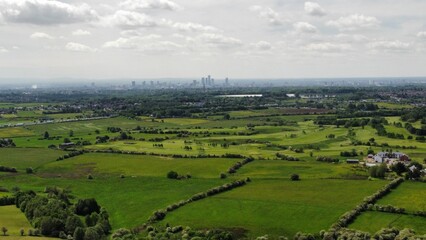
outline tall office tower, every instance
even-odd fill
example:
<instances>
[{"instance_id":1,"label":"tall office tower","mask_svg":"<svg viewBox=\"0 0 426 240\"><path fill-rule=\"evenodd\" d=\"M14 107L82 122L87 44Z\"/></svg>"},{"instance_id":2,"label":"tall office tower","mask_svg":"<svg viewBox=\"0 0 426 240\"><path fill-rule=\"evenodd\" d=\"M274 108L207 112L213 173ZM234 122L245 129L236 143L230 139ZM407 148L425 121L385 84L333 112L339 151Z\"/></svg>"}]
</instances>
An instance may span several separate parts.
<instances>
[{"instance_id":1,"label":"tall office tower","mask_svg":"<svg viewBox=\"0 0 426 240\"><path fill-rule=\"evenodd\" d=\"M227 76L225 79L225 85L228 86L229 84L229 80Z\"/></svg>"},{"instance_id":2,"label":"tall office tower","mask_svg":"<svg viewBox=\"0 0 426 240\"><path fill-rule=\"evenodd\" d=\"M135 88L136 86L136 82L134 81L132 81L132 87Z\"/></svg>"}]
</instances>

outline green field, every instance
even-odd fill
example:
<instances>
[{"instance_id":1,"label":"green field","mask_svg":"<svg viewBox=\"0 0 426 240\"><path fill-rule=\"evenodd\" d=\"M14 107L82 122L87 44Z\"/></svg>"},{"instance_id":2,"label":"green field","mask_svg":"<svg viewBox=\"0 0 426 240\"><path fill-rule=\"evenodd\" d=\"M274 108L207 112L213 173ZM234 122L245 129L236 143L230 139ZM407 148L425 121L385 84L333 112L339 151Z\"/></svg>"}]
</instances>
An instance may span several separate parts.
<instances>
[{"instance_id":1,"label":"green field","mask_svg":"<svg viewBox=\"0 0 426 240\"><path fill-rule=\"evenodd\" d=\"M281 236L291 237L303 227L304 232L315 233L327 228L342 214L351 209L366 196L371 194L386 183L379 181L325 180L303 180L299 182L292 182L288 180L255 180L247 186L191 204L168 215L164 221L171 224L181 224L203 228L220 227L238 230L245 230L249 238L267 234L274 237Z\"/></svg>"},{"instance_id":2,"label":"green field","mask_svg":"<svg viewBox=\"0 0 426 240\"><path fill-rule=\"evenodd\" d=\"M242 187L195 202L186 205L169 214L157 225L181 225L199 229L224 228L251 239L267 234L274 239L280 236L292 237L298 231L317 233L323 229L327 229L345 212L352 209L364 199L389 182L384 180L368 181L368 169L344 162L349 158L363 160L370 148L376 152L390 149L406 153L414 160L422 162L426 155L426 143L407 139L410 134L406 129L394 126L392 122L401 122L400 116L386 117L390 124L384 127L389 132L404 134L405 139L395 139L377 135L377 130L369 126L352 128L354 135L348 136L349 128L328 125L318 126L313 121L318 115L287 115L289 109L270 108L257 110L215 112L204 118L168 118L156 119L142 115L135 118L115 117L107 119L43 124L20 127L0 128L0 138L12 138L17 148L0 148L0 165L18 168L18 174L0 172L0 186L10 190L15 187L42 193L46 186L57 186L69 190L77 198L94 198L108 211L113 229L137 227L144 224L154 211L188 198L193 195L238 179L249 178L253 181ZM388 226L411 227L419 233L424 233L424 218L375 212L365 212L349 227L372 232ZM383 205L389 204L406 208L408 212L425 211L425 184L406 181L377 203ZM88 153L56 162L57 157L70 153L62 150L51 150L47 146L63 144L65 137L74 142L90 142L88 146L76 146L76 150L103 150L132 151L147 154L141 155L102 153ZM39 110L20 110L15 114L2 115L1 124L31 122L47 116L57 120L71 118L82 114L44 114ZM239 154L256 159L225 179L218 178L238 161L243 159L221 157L227 154ZM13 212L24 223L26 218L15 208L0 207L0 227ZM390 147L371 147L367 145L353 145L353 140L367 142L373 137L378 144L388 143ZM182 175L190 175L191 179L175 180L167 179L166 174L172 170ZM118 140L121 132L108 132L107 127L118 127L134 139ZM339 163L325 163L316 161L318 155L341 159ZM390 103L383 103L378 106L383 109L400 109L406 106ZM277 153L295 157L301 161L277 160ZM354 150L360 155L352 157L341 157L340 152ZM16 223L9 227L10 234L16 235L21 227ZM110 136L111 141L96 144L97 136ZM293 182L288 179L294 172L300 176L301 181ZM35 170L34 174L24 173L29 166ZM223 120L224 113L230 113L231 120ZM198 158L194 157L208 154L218 156ZM42 138L46 130L52 139ZM0 192L0 197L12 194ZM7 239L27 239L11 236ZM86 179L89 174L93 176L93 180ZM306 110L293 108L294 112ZM30 227L26 221L24 228ZM171 156L181 155L180 159ZM11 106L7 103L0 106ZM402 148L411 145L410 149Z\"/></svg>"},{"instance_id":3,"label":"green field","mask_svg":"<svg viewBox=\"0 0 426 240\"><path fill-rule=\"evenodd\" d=\"M0 227L6 227L8 230L7 234L13 236L20 236L20 229L24 229L26 235L28 231L28 229L32 228L30 224L23 213L17 208L13 205L11 206L0 206Z\"/></svg>"},{"instance_id":4,"label":"green field","mask_svg":"<svg viewBox=\"0 0 426 240\"><path fill-rule=\"evenodd\" d=\"M74 177L81 176L85 177L88 173L113 175L118 176L122 174L129 176L142 176L159 177L164 178L169 171L173 170L183 175L189 174L194 178L219 178L220 173L232 166L237 160L233 159L215 158L211 159L207 158L193 159L177 159L161 157L117 154L86 154L76 157L51 163L40 168L37 173L43 176L54 173L63 177Z\"/></svg>"},{"instance_id":5,"label":"green field","mask_svg":"<svg viewBox=\"0 0 426 240\"><path fill-rule=\"evenodd\" d=\"M389 194L380 200L377 204L384 205L390 205L398 207L403 208L410 212L421 211L426 211L426 183L406 181L402 184L397 189L393 190L391 194Z\"/></svg>"},{"instance_id":6,"label":"green field","mask_svg":"<svg viewBox=\"0 0 426 240\"><path fill-rule=\"evenodd\" d=\"M424 217L420 217L409 215L397 214L378 212L374 212L368 211L361 214L349 227L355 229L364 231L374 233L378 231L383 228L389 228L394 227L401 230L405 228L410 228L414 230L416 234L421 235L426 234L426 221Z\"/></svg>"},{"instance_id":7,"label":"green field","mask_svg":"<svg viewBox=\"0 0 426 240\"><path fill-rule=\"evenodd\" d=\"M53 162L60 156L64 155L64 152L57 150L44 149L36 148L0 148L0 154L1 158L0 161L0 165L17 168L18 171L24 172L26 168L31 167L36 169L49 162Z\"/></svg>"}]
</instances>

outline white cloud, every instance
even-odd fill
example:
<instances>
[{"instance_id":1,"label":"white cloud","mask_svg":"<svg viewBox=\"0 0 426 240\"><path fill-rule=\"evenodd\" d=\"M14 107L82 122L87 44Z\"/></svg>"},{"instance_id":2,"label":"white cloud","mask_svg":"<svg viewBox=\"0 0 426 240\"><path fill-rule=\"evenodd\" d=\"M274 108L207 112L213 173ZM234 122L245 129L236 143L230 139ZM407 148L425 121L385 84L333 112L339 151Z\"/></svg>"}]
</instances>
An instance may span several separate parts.
<instances>
[{"instance_id":1,"label":"white cloud","mask_svg":"<svg viewBox=\"0 0 426 240\"><path fill-rule=\"evenodd\" d=\"M91 32L86 30L78 29L72 32L73 37L74 36L84 36L91 35Z\"/></svg>"},{"instance_id":2,"label":"white cloud","mask_svg":"<svg viewBox=\"0 0 426 240\"><path fill-rule=\"evenodd\" d=\"M151 41L156 41L162 38L160 35L150 34L152 35L142 36L122 37L118 38L118 39L113 41L109 41L103 44L104 49L105 48L112 48L131 49L136 49L141 45L143 45L140 43Z\"/></svg>"},{"instance_id":3,"label":"white cloud","mask_svg":"<svg viewBox=\"0 0 426 240\"><path fill-rule=\"evenodd\" d=\"M56 39L54 37L48 34L41 32L36 32L32 34L31 33L30 38L35 39L50 39L48 40Z\"/></svg>"},{"instance_id":4,"label":"white cloud","mask_svg":"<svg viewBox=\"0 0 426 240\"><path fill-rule=\"evenodd\" d=\"M318 3L314 2L305 2L304 7L305 12L310 15L315 16L322 16L326 15L326 13L325 11Z\"/></svg>"},{"instance_id":5,"label":"white cloud","mask_svg":"<svg viewBox=\"0 0 426 240\"><path fill-rule=\"evenodd\" d=\"M202 34L197 37L201 42L205 44L223 49L228 49L238 47L242 45L243 44L241 40L231 37L224 36L220 34L210 33L205 33L203 34Z\"/></svg>"},{"instance_id":6,"label":"white cloud","mask_svg":"<svg viewBox=\"0 0 426 240\"><path fill-rule=\"evenodd\" d=\"M278 26L283 24L283 22L280 17L279 14L269 7L265 7L257 5L255 5L250 7L250 11L258 13L259 17L268 21L269 24L273 26Z\"/></svg>"},{"instance_id":7,"label":"white cloud","mask_svg":"<svg viewBox=\"0 0 426 240\"><path fill-rule=\"evenodd\" d=\"M352 49L352 46L349 44L333 43L327 42L323 42L325 43L315 43L309 44L303 48L308 51L319 52L338 52L347 51Z\"/></svg>"},{"instance_id":8,"label":"white cloud","mask_svg":"<svg viewBox=\"0 0 426 240\"><path fill-rule=\"evenodd\" d=\"M265 41L259 41L259 42L252 44L251 45L252 48L259 51L268 51L272 49L272 45L269 42Z\"/></svg>"},{"instance_id":9,"label":"white cloud","mask_svg":"<svg viewBox=\"0 0 426 240\"><path fill-rule=\"evenodd\" d=\"M178 52L182 50L183 46L179 44L170 41L162 40L162 37L158 35L152 34L153 35L141 36L136 36L125 38L127 37L122 37L114 41L110 41L103 44L103 48L131 49L141 51L141 52L154 54L168 52Z\"/></svg>"},{"instance_id":10,"label":"white cloud","mask_svg":"<svg viewBox=\"0 0 426 240\"><path fill-rule=\"evenodd\" d=\"M145 14L132 11L130 11L118 10L118 11L113 14L113 15L106 18L105 23L107 25L111 24L120 28L127 29L144 28L149 27L153 27L158 26L158 24L154 19L149 16Z\"/></svg>"},{"instance_id":11,"label":"white cloud","mask_svg":"<svg viewBox=\"0 0 426 240\"><path fill-rule=\"evenodd\" d=\"M422 31L417 33L417 37L422 38L426 38L426 31Z\"/></svg>"},{"instance_id":12,"label":"white cloud","mask_svg":"<svg viewBox=\"0 0 426 240\"><path fill-rule=\"evenodd\" d=\"M10 52L5 48L0 46L0 53L5 53Z\"/></svg>"},{"instance_id":13,"label":"white cloud","mask_svg":"<svg viewBox=\"0 0 426 240\"><path fill-rule=\"evenodd\" d=\"M201 24L189 22L184 22L186 23L180 22L175 22L177 23L173 23L169 24L174 28L181 31L194 32L213 32L218 31L218 29L214 27L210 26L206 26Z\"/></svg>"},{"instance_id":14,"label":"white cloud","mask_svg":"<svg viewBox=\"0 0 426 240\"><path fill-rule=\"evenodd\" d=\"M83 44L72 42L70 42L66 44L65 49L69 51L78 52L95 52L98 50Z\"/></svg>"},{"instance_id":15,"label":"white cloud","mask_svg":"<svg viewBox=\"0 0 426 240\"><path fill-rule=\"evenodd\" d=\"M398 40L392 41L383 41L377 40L379 41L374 41L367 44L368 47L374 50L391 51L405 51L410 49L411 45L411 44L406 42L402 42Z\"/></svg>"},{"instance_id":16,"label":"white cloud","mask_svg":"<svg viewBox=\"0 0 426 240\"><path fill-rule=\"evenodd\" d=\"M54 0L0 0L0 13L3 17L4 21L19 23L27 23L41 25L65 24L90 21L98 18L98 16L95 10L92 9L88 4L74 5Z\"/></svg>"},{"instance_id":17,"label":"white cloud","mask_svg":"<svg viewBox=\"0 0 426 240\"><path fill-rule=\"evenodd\" d=\"M336 27L340 29L345 31L345 30L349 31L358 29L363 28L376 28L380 25L380 21L375 17L370 16L366 16L358 14L354 14L345 17L341 17L337 20L327 22L327 25Z\"/></svg>"},{"instance_id":18,"label":"white cloud","mask_svg":"<svg viewBox=\"0 0 426 240\"><path fill-rule=\"evenodd\" d=\"M148 9L162 9L174 11L180 10L184 9L181 6L174 2L169 0L127 0L125 1L120 3L119 5L124 8L129 10L136 11Z\"/></svg>"},{"instance_id":19,"label":"white cloud","mask_svg":"<svg viewBox=\"0 0 426 240\"><path fill-rule=\"evenodd\" d=\"M317 32L317 28L313 25L309 23L305 22L298 22L294 24L293 23L293 28L294 28L296 32L301 33L313 33Z\"/></svg>"}]
</instances>

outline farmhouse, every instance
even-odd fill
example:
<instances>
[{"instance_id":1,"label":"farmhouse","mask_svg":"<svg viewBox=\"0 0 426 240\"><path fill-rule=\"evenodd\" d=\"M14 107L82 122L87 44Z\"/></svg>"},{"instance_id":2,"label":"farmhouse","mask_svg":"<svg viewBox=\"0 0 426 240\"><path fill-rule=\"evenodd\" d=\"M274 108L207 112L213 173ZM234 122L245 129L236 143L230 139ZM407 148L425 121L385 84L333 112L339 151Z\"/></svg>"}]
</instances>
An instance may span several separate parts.
<instances>
[{"instance_id":1,"label":"farmhouse","mask_svg":"<svg viewBox=\"0 0 426 240\"><path fill-rule=\"evenodd\" d=\"M400 152L378 152L378 153L374 155L370 154L368 155L366 160L367 160L368 165L373 165L373 166L379 163L385 163L388 165L393 165L399 162L406 164L406 165L410 163L410 159L409 156L404 153Z\"/></svg>"}]
</instances>

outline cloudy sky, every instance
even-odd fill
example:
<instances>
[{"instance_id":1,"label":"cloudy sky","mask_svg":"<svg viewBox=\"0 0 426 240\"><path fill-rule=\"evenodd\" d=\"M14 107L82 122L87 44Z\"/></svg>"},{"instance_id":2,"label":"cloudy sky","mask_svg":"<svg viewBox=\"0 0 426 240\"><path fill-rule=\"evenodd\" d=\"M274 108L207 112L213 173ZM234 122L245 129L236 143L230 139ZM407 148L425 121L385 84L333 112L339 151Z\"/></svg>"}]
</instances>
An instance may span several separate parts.
<instances>
[{"instance_id":1,"label":"cloudy sky","mask_svg":"<svg viewBox=\"0 0 426 240\"><path fill-rule=\"evenodd\" d=\"M426 0L324 0L312 1L290 0L68 0L0 0L0 78L122 78L199 77L209 74L217 77L244 78L346 77L426 76Z\"/></svg>"}]
</instances>

